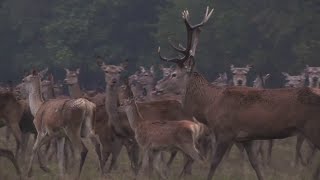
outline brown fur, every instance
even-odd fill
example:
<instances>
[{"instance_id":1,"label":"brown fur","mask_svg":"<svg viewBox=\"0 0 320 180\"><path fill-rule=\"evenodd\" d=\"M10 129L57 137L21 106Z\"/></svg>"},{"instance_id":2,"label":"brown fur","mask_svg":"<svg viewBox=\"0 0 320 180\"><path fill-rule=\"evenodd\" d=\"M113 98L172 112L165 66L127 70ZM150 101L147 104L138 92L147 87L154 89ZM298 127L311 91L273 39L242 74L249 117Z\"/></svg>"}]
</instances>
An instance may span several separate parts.
<instances>
[{"instance_id":1,"label":"brown fur","mask_svg":"<svg viewBox=\"0 0 320 180\"><path fill-rule=\"evenodd\" d=\"M5 120L5 124L11 128L13 132L16 139L17 145L17 150L19 149L22 139L22 134L19 125L19 123L23 114L24 109L23 107L15 97L15 95L11 92L0 92L0 118ZM17 161L12 152L8 150L2 149L0 149L0 156L3 156L7 158L12 162L15 167L18 174L20 175L20 169L17 163Z\"/></svg>"},{"instance_id":2,"label":"brown fur","mask_svg":"<svg viewBox=\"0 0 320 180\"><path fill-rule=\"evenodd\" d=\"M34 145L29 166L28 167L28 176L32 176L32 166L35 154L39 154L40 147L48 142L53 138L58 137L59 161L60 175L64 176L64 137L67 136L72 143L76 158L80 168L77 172L76 179L79 179L83 164L85 160L87 152L88 151L81 139L81 136L94 136L94 130L92 129L95 116L95 105L87 100L82 98L76 99L54 99L44 102L41 94L40 77L44 74L39 74L34 70L33 73L23 79L23 81L28 89L29 97L29 102L31 111L34 116L34 123L38 133L36 141ZM50 170L41 162L41 158L38 158L41 166L43 170L48 171Z\"/></svg>"},{"instance_id":3,"label":"brown fur","mask_svg":"<svg viewBox=\"0 0 320 180\"><path fill-rule=\"evenodd\" d=\"M200 28L209 19L208 8L204 20L198 25L192 26L189 22L189 14L187 10L183 12L183 18L188 32L186 49L173 48L185 55L181 58L166 59L159 55L162 60L177 63L182 72L180 76L180 80L184 80L186 87L185 97L183 101L183 105L185 112L195 116L197 119L205 121L209 126L210 130L214 133L216 141L216 147L212 158L210 170L207 179L212 179L215 171L229 147L235 142L239 142L243 143L248 155L250 162L256 173L259 180L263 180L264 177L260 169L260 164L254 151L252 141L282 138L292 136L300 132L318 148L320 148L320 142L318 137L320 136L320 124L318 119L320 114L317 93L306 89L273 89L259 90L252 88L218 88L210 85L199 73L193 72L193 68L195 64L195 53L200 32ZM157 87L162 91L166 88L158 84ZM169 87L170 83L161 82ZM316 100L309 98L314 96ZM185 63L190 64L185 67Z\"/></svg>"},{"instance_id":4,"label":"brown fur","mask_svg":"<svg viewBox=\"0 0 320 180\"><path fill-rule=\"evenodd\" d=\"M68 69L64 69L66 70L66 76L64 82L68 85L69 93L72 98L76 98L82 96L94 103L97 107L96 111L95 126L93 127L95 131L99 137L99 143L96 139L91 139L95 147L95 150L98 156L100 165L101 173L103 173L104 166L110 155L112 156L111 163L109 168L109 172L116 164L116 162L121 150L122 146L122 140L115 136L112 128L110 128L108 115L105 108L105 94L100 93L96 94L92 97L87 96L80 88L78 82L78 78L80 70L72 71Z\"/></svg>"},{"instance_id":5,"label":"brown fur","mask_svg":"<svg viewBox=\"0 0 320 180\"><path fill-rule=\"evenodd\" d=\"M140 146L144 153L142 168L142 172L145 173L149 167L149 160L152 166L156 166L157 171L161 177L166 179L167 177L166 173L162 170L161 163L161 151L168 150L178 149L192 158L198 160L202 160L200 154L196 148L196 142L201 134L200 133L203 126L201 124L186 120L174 121L152 121L144 120L137 109L136 105L133 101L126 104L125 108L131 128L135 131L135 138ZM153 164L153 158L157 159L157 164Z\"/></svg>"}]
</instances>

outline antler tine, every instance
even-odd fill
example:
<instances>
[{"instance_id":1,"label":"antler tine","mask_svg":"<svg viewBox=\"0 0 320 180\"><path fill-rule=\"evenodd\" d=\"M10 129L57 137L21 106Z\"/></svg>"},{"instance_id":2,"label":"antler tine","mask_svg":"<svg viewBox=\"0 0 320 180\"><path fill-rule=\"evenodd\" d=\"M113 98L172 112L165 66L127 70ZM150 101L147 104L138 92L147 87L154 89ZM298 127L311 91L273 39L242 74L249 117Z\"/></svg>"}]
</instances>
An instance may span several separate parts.
<instances>
[{"instance_id":1,"label":"antler tine","mask_svg":"<svg viewBox=\"0 0 320 180\"><path fill-rule=\"evenodd\" d=\"M201 22L198 24L190 27L193 29L199 28L200 27L204 25L210 18L214 10L214 9L213 7L209 13L209 6L207 6L206 12L204 17L202 21L203 22Z\"/></svg>"},{"instance_id":2,"label":"antler tine","mask_svg":"<svg viewBox=\"0 0 320 180\"><path fill-rule=\"evenodd\" d=\"M168 38L169 43L172 48L177 51L183 54L186 54L186 48L185 48L179 43L178 47L174 45L172 41L171 42L171 38Z\"/></svg>"},{"instance_id":3,"label":"antler tine","mask_svg":"<svg viewBox=\"0 0 320 180\"><path fill-rule=\"evenodd\" d=\"M173 62L177 64L182 67L185 60L184 61L185 57L179 58L172 58L170 59L162 56L160 52L160 46L158 49L158 54L160 59L166 62Z\"/></svg>"}]
</instances>

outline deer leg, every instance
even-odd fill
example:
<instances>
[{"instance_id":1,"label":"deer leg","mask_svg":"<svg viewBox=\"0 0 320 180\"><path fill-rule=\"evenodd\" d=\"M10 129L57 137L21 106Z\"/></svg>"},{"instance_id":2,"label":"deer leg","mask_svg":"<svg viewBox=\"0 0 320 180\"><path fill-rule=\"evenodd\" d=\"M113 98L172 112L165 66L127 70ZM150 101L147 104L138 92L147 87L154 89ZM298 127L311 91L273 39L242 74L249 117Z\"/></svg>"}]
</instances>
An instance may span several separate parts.
<instances>
[{"instance_id":1,"label":"deer leg","mask_svg":"<svg viewBox=\"0 0 320 180\"><path fill-rule=\"evenodd\" d=\"M166 171L164 171L163 160L163 155L161 151L153 151L152 153L152 157L154 157L153 164L151 164L155 167L156 171L162 180L163 179L168 179L168 176Z\"/></svg>"},{"instance_id":2,"label":"deer leg","mask_svg":"<svg viewBox=\"0 0 320 180\"><path fill-rule=\"evenodd\" d=\"M48 142L48 141L52 138L47 135L43 133L38 133L36 140L33 147L31 156L28 168L28 177L31 177L32 175L32 167L34 159L34 157L36 154L36 152L39 156L39 153L38 153L41 146L42 145ZM39 161L41 159L40 157Z\"/></svg>"},{"instance_id":3,"label":"deer leg","mask_svg":"<svg viewBox=\"0 0 320 180\"><path fill-rule=\"evenodd\" d=\"M167 166L170 167L172 163L178 152L177 150L173 150L175 151L171 151L169 161L167 162Z\"/></svg>"},{"instance_id":4,"label":"deer leg","mask_svg":"<svg viewBox=\"0 0 320 180\"><path fill-rule=\"evenodd\" d=\"M65 146L65 138L63 137L58 139L57 140L57 148L58 156L59 166L58 164L59 168L59 176L62 180L63 179L65 172L65 167L64 163L65 161L64 157L65 153L64 151L65 147L64 144Z\"/></svg>"},{"instance_id":5,"label":"deer leg","mask_svg":"<svg viewBox=\"0 0 320 180\"><path fill-rule=\"evenodd\" d=\"M270 139L272 140L268 140L268 151L267 162L269 166L271 163L272 152L274 141L275 140Z\"/></svg>"},{"instance_id":6,"label":"deer leg","mask_svg":"<svg viewBox=\"0 0 320 180\"><path fill-rule=\"evenodd\" d=\"M145 149L143 153L142 164L142 166L140 170L141 175L144 177L148 176L150 180L151 174L151 169L150 165L154 165L153 164L149 164L151 160L149 150Z\"/></svg>"},{"instance_id":7,"label":"deer leg","mask_svg":"<svg viewBox=\"0 0 320 180\"><path fill-rule=\"evenodd\" d=\"M191 175L192 173L192 165L194 161L190 156L184 153L183 152L184 160L184 165L182 170L179 176L179 178L181 178L186 175Z\"/></svg>"},{"instance_id":8,"label":"deer leg","mask_svg":"<svg viewBox=\"0 0 320 180\"><path fill-rule=\"evenodd\" d=\"M257 155L260 154L261 158L261 159L263 166L266 166L267 164L267 155L266 151L268 146L267 145L269 144L266 144L270 142L268 140L268 142L264 140L260 140L257 144L258 148L258 152Z\"/></svg>"},{"instance_id":9,"label":"deer leg","mask_svg":"<svg viewBox=\"0 0 320 180\"><path fill-rule=\"evenodd\" d=\"M125 140L126 142L125 141L125 146L127 150L128 155L131 162L131 167L135 174L137 174L139 169L140 164L139 161L139 146L135 140L132 142L127 142L130 140Z\"/></svg>"},{"instance_id":10,"label":"deer leg","mask_svg":"<svg viewBox=\"0 0 320 180\"><path fill-rule=\"evenodd\" d=\"M9 124L10 128L11 129L16 141L16 152L15 156L18 160L18 153L21 147L22 137L22 133L21 131L18 123L12 123L14 124ZM23 156L22 158L24 158Z\"/></svg>"},{"instance_id":11,"label":"deer leg","mask_svg":"<svg viewBox=\"0 0 320 180\"><path fill-rule=\"evenodd\" d=\"M91 143L94 145L96 153L97 153L98 158L99 162L99 167L102 175L103 173L102 158L103 155L102 154L103 150L102 152L101 149L102 148L100 143L98 142L97 138L96 138L92 136L90 136Z\"/></svg>"},{"instance_id":12,"label":"deer leg","mask_svg":"<svg viewBox=\"0 0 320 180\"><path fill-rule=\"evenodd\" d=\"M21 157L25 159L22 159L23 162L27 162L26 161L25 157L26 158L25 154L27 150L29 138L30 138L30 133L23 133L22 136L21 152Z\"/></svg>"},{"instance_id":13,"label":"deer leg","mask_svg":"<svg viewBox=\"0 0 320 180\"><path fill-rule=\"evenodd\" d=\"M5 132L6 136L4 137L6 137L6 141L9 142L11 134L12 133L10 127L6 126L5 128Z\"/></svg>"},{"instance_id":14,"label":"deer leg","mask_svg":"<svg viewBox=\"0 0 320 180\"><path fill-rule=\"evenodd\" d=\"M122 141L118 140L116 140L113 142L112 149L112 155L111 162L109 168L109 173L112 169L117 168L117 164L116 164L118 157L120 154L122 147Z\"/></svg>"},{"instance_id":15,"label":"deer leg","mask_svg":"<svg viewBox=\"0 0 320 180\"><path fill-rule=\"evenodd\" d=\"M16 158L15 158L13 153L11 151L4 149L0 148L0 156L1 156L5 157L11 161L14 166L16 170L18 175L21 175L21 172L18 164Z\"/></svg>"},{"instance_id":16,"label":"deer leg","mask_svg":"<svg viewBox=\"0 0 320 180\"><path fill-rule=\"evenodd\" d=\"M296 148L295 161L294 166L296 166L300 163L299 162L301 162L301 164L305 166L306 164L303 159L301 154L301 150L303 143L305 139L305 137L301 134L300 133L297 137Z\"/></svg>"},{"instance_id":17,"label":"deer leg","mask_svg":"<svg viewBox=\"0 0 320 180\"><path fill-rule=\"evenodd\" d=\"M307 141L309 146L311 150L311 152L306 159L306 164L309 165L311 164L314 156L317 151L317 147L316 149L315 145L313 145L308 139Z\"/></svg>"},{"instance_id":18,"label":"deer leg","mask_svg":"<svg viewBox=\"0 0 320 180\"><path fill-rule=\"evenodd\" d=\"M72 164L72 160L70 163L70 159L71 158L75 159L74 158L74 150L72 144L69 139L70 138L64 137L66 138L65 143L64 151L65 155L65 169L69 169L67 168L71 166L70 165L71 162Z\"/></svg>"},{"instance_id":19,"label":"deer leg","mask_svg":"<svg viewBox=\"0 0 320 180\"><path fill-rule=\"evenodd\" d=\"M212 179L216 169L220 163L223 158L223 157L227 151L232 146L232 142L231 141L227 141L223 142L218 140L220 139L217 139L215 148L214 149L212 158L211 163L211 164L208 176L207 175L207 180L211 180Z\"/></svg>"},{"instance_id":20,"label":"deer leg","mask_svg":"<svg viewBox=\"0 0 320 180\"><path fill-rule=\"evenodd\" d=\"M204 160L204 159L201 155L193 142L191 143L179 145L179 147L184 153L184 163L185 161L184 167L181 173L180 172L180 177L184 176L186 174L192 174L192 164L194 160L197 160L203 162Z\"/></svg>"},{"instance_id":21,"label":"deer leg","mask_svg":"<svg viewBox=\"0 0 320 180\"><path fill-rule=\"evenodd\" d=\"M244 142L243 144L248 156L250 162L253 168L254 169L259 180L264 180L264 177L261 171L260 164L257 158L257 155L255 151L254 150L254 145L253 141L247 141L249 142Z\"/></svg>"},{"instance_id":22,"label":"deer leg","mask_svg":"<svg viewBox=\"0 0 320 180\"><path fill-rule=\"evenodd\" d=\"M46 144L45 151L46 155L47 153L46 157L47 161L53 160L52 159L54 156L56 160L57 158L58 160L57 144L57 140L55 139L51 139L51 141L50 142Z\"/></svg>"},{"instance_id":23,"label":"deer leg","mask_svg":"<svg viewBox=\"0 0 320 180\"><path fill-rule=\"evenodd\" d=\"M75 179L80 179L80 175L82 170L83 165L85 161L88 150L83 143L80 136L80 132L76 133L71 132L69 133L67 132L68 137L72 144L74 151L73 155L74 154L76 158L75 157L75 162L80 162L79 166L74 166L80 168L76 171L76 175Z\"/></svg>"}]
</instances>

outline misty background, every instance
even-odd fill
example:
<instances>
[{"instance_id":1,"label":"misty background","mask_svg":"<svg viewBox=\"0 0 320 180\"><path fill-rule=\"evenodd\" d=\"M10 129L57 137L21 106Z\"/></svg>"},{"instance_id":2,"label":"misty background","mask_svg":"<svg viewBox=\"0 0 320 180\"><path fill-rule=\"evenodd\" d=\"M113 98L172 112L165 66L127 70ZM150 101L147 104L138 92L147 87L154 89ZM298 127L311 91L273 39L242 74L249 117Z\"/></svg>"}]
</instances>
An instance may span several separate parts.
<instances>
[{"instance_id":1,"label":"misty background","mask_svg":"<svg viewBox=\"0 0 320 180\"><path fill-rule=\"evenodd\" d=\"M48 67L58 81L64 78L65 73L63 67L72 69L81 68L81 75L80 80L83 86L94 87L104 82L103 75L97 67L95 56L99 55L105 58L106 63L119 63L126 59L130 60L128 74L135 72L141 64L148 67L162 63L159 59L157 53L158 46L161 46L162 54L168 56L177 54L171 51L168 42L168 36L175 42L184 44L186 37L185 27L180 14L185 8L189 9L192 24L200 22L205 12L206 6L214 7L215 11L200 35L200 40L196 55L197 69L205 75L207 79L211 81L216 78L218 73L227 72L231 78L229 68L232 63L236 66L254 65L249 74L249 86L257 74L270 73L272 76L267 86L271 88L276 87L282 87L284 79L280 72L287 72L291 74L298 74L302 72L306 64L313 66L320 66L320 0L261 0L257 1L245 0L102 0L0 0L0 82L11 80L19 83L25 71L29 71L33 68L39 69Z\"/></svg>"}]
</instances>

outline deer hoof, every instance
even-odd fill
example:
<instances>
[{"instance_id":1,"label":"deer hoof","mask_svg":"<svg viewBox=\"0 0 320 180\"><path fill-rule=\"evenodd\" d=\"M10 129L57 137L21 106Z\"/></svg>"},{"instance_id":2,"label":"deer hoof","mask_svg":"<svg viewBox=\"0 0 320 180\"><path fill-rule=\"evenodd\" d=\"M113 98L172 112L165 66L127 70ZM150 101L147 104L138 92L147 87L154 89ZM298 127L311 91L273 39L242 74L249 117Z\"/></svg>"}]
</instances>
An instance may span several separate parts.
<instances>
[{"instance_id":1,"label":"deer hoof","mask_svg":"<svg viewBox=\"0 0 320 180\"><path fill-rule=\"evenodd\" d=\"M45 172L51 174L51 171L48 167L44 166L39 167Z\"/></svg>"},{"instance_id":2,"label":"deer hoof","mask_svg":"<svg viewBox=\"0 0 320 180\"><path fill-rule=\"evenodd\" d=\"M28 179L29 178L33 176L33 174L32 170L30 170L27 175Z\"/></svg>"}]
</instances>

